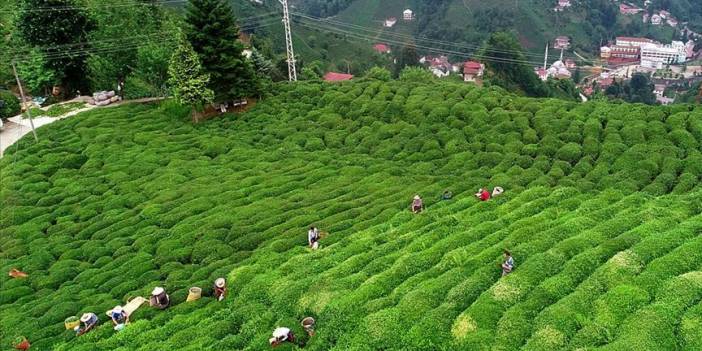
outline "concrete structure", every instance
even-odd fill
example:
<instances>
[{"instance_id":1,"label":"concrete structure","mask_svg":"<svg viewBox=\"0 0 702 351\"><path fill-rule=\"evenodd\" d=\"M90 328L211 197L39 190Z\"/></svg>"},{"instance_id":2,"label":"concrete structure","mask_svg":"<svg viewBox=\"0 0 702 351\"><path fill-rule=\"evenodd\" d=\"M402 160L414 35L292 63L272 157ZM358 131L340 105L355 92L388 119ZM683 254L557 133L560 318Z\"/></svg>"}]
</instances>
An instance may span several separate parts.
<instances>
[{"instance_id":1,"label":"concrete structure","mask_svg":"<svg viewBox=\"0 0 702 351\"><path fill-rule=\"evenodd\" d=\"M687 57L686 45L679 41L673 41L671 44L667 45L648 44L641 47L641 66L650 68L661 69L666 65L684 63Z\"/></svg>"},{"instance_id":2,"label":"concrete structure","mask_svg":"<svg viewBox=\"0 0 702 351\"><path fill-rule=\"evenodd\" d=\"M555 38L553 47L556 49L568 49L570 45L570 41L569 37L565 36L559 36Z\"/></svg>"},{"instance_id":3,"label":"concrete structure","mask_svg":"<svg viewBox=\"0 0 702 351\"><path fill-rule=\"evenodd\" d=\"M484 65L479 62L473 61L468 61L464 63L463 71L464 81L467 82L474 82L482 77L484 72Z\"/></svg>"},{"instance_id":4,"label":"concrete structure","mask_svg":"<svg viewBox=\"0 0 702 351\"><path fill-rule=\"evenodd\" d=\"M626 61L637 61L640 56L640 47L636 46L620 45L615 45L610 48L610 59L616 59Z\"/></svg>"},{"instance_id":5,"label":"concrete structure","mask_svg":"<svg viewBox=\"0 0 702 351\"><path fill-rule=\"evenodd\" d=\"M663 84L655 84L653 93L657 96L663 96L666 86Z\"/></svg>"},{"instance_id":6,"label":"concrete structure","mask_svg":"<svg viewBox=\"0 0 702 351\"><path fill-rule=\"evenodd\" d=\"M571 73L563 62L558 60L553 63L551 67L547 70L548 76L557 79L567 79L571 78Z\"/></svg>"},{"instance_id":7,"label":"concrete structure","mask_svg":"<svg viewBox=\"0 0 702 351\"><path fill-rule=\"evenodd\" d=\"M634 46L639 47L645 44L656 43L655 41L647 38L637 37L617 37L616 40L615 44L619 46Z\"/></svg>"},{"instance_id":8,"label":"concrete structure","mask_svg":"<svg viewBox=\"0 0 702 351\"><path fill-rule=\"evenodd\" d=\"M673 18L668 18L666 21L668 25L669 25L674 28L677 27L678 23L677 19Z\"/></svg>"},{"instance_id":9,"label":"concrete structure","mask_svg":"<svg viewBox=\"0 0 702 351\"><path fill-rule=\"evenodd\" d=\"M346 74L333 72L329 72L324 76L324 80L328 82L335 82L351 80L354 76L350 74Z\"/></svg>"},{"instance_id":10,"label":"concrete structure","mask_svg":"<svg viewBox=\"0 0 702 351\"><path fill-rule=\"evenodd\" d=\"M391 50L387 45L382 43L378 43L373 46L373 49L377 52L381 54L387 54L391 53Z\"/></svg>"},{"instance_id":11,"label":"concrete structure","mask_svg":"<svg viewBox=\"0 0 702 351\"><path fill-rule=\"evenodd\" d=\"M403 20L408 21L410 21L414 19L413 11L409 9L407 9L403 11Z\"/></svg>"},{"instance_id":12,"label":"concrete structure","mask_svg":"<svg viewBox=\"0 0 702 351\"><path fill-rule=\"evenodd\" d=\"M600 48L600 57L603 59L607 59L611 57L611 49L608 47L605 46Z\"/></svg>"},{"instance_id":13,"label":"concrete structure","mask_svg":"<svg viewBox=\"0 0 702 351\"><path fill-rule=\"evenodd\" d=\"M655 14L651 16L651 24L656 25L660 25L662 23L662 19L660 15Z\"/></svg>"},{"instance_id":14,"label":"concrete structure","mask_svg":"<svg viewBox=\"0 0 702 351\"><path fill-rule=\"evenodd\" d=\"M397 18L395 17L391 17L389 18L388 18L384 21L383 26L389 28L393 27L397 22Z\"/></svg>"},{"instance_id":15,"label":"concrete structure","mask_svg":"<svg viewBox=\"0 0 702 351\"><path fill-rule=\"evenodd\" d=\"M638 13L643 11L643 9L630 4L623 3L619 5L620 13L626 15L638 14Z\"/></svg>"}]
</instances>

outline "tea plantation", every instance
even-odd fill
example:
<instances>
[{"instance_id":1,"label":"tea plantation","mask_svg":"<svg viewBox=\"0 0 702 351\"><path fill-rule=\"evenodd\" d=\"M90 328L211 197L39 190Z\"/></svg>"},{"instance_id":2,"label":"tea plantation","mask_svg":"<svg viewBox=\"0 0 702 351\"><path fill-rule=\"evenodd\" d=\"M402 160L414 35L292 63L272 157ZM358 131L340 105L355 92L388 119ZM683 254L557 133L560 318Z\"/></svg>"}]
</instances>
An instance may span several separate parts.
<instances>
[{"instance_id":1,"label":"tea plantation","mask_svg":"<svg viewBox=\"0 0 702 351\"><path fill-rule=\"evenodd\" d=\"M698 187L702 170L702 109L685 106L660 107L531 99L456 83L360 82L337 85L306 83L278 86L276 93L246 112L192 125L187 111L169 102L90 111L39 129L40 144L26 138L0 160L0 269L0 349L9 348L16 336L27 336L34 350L265 350L274 327L290 326L309 350L702 350L702 188ZM165 286L175 304L164 312L141 306L125 330L115 333L103 312L133 296L147 296L155 286ZM64 318L92 311L100 316L104 324L80 338L63 327ZM210 296L213 280L225 276L231 292L222 303L210 297L185 303L188 287L199 286ZM313 224L330 233L316 252L306 248L306 228ZM472 195L479 187L500 185L506 193L488 202L478 202ZM501 278L502 249L511 248L517 265L513 273ZM307 339L298 322L308 315L317 319L316 336ZM417 216L407 210L415 192L423 196L428 209ZM12 279L5 274L13 267L29 273L27 279ZM455 193L451 201L438 200L445 188ZM298 349L285 343L278 350Z\"/></svg>"}]
</instances>

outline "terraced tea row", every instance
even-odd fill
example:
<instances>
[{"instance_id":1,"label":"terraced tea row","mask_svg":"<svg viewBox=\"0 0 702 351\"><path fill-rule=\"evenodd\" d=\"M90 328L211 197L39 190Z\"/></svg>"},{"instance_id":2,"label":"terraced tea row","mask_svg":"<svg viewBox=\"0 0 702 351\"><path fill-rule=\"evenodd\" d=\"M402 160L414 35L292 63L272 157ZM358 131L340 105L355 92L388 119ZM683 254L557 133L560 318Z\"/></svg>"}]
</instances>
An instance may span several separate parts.
<instances>
[{"instance_id":1,"label":"terraced tea row","mask_svg":"<svg viewBox=\"0 0 702 351\"><path fill-rule=\"evenodd\" d=\"M35 348L60 350L263 349L273 328L284 324L303 336L299 321L307 315L317 319L317 335L302 340L310 350L383 349L523 349L528 350L588 348L627 349L696 349L700 330L699 233L702 112L685 106L653 107L525 99L494 89L481 89L449 83L427 86L416 83L362 81L346 85L288 84L249 112L192 126L186 111L168 102L155 106L129 106L86 113L39 130L40 144L24 140L1 161L0 269L20 268L31 275L25 280L0 279L0 343L9 344L16 335L27 336ZM103 312L130 297L148 294L154 286L165 286L176 304L164 312L140 307L125 330L116 333L106 325L78 338L63 329L63 319L86 311ZM228 278L231 293L223 303L207 298L184 304L189 286L209 287L220 275ZM305 248L305 230L311 223L330 233L316 252ZM507 193L486 203L478 202L471 193L485 185L506 187ZM513 251L518 268L506 277L500 277L500 257L504 247ZM423 195L428 210L417 216L406 210L415 192ZM440 202L439 196L448 187L455 199Z\"/></svg>"}]
</instances>

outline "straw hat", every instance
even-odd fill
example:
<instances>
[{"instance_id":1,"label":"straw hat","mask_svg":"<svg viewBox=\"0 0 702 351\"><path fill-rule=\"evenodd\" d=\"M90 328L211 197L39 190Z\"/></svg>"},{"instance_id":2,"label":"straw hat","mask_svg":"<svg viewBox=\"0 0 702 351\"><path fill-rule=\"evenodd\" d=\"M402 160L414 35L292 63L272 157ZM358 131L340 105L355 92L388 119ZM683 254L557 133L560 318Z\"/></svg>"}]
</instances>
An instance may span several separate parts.
<instances>
[{"instance_id":1,"label":"straw hat","mask_svg":"<svg viewBox=\"0 0 702 351\"><path fill-rule=\"evenodd\" d=\"M420 196L419 195L415 195L414 198L415 200L419 200L420 198Z\"/></svg>"},{"instance_id":2,"label":"straw hat","mask_svg":"<svg viewBox=\"0 0 702 351\"><path fill-rule=\"evenodd\" d=\"M119 314L123 312L122 306L118 305L113 308L112 312L115 313Z\"/></svg>"},{"instance_id":3,"label":"straw hat","mask_svg":"<svg viewBox=\"0 0 702 351\"><path fill-rule=\"evenodd\" d=\"M81 322L86 323L90 320L91 316L91 314L89 313L85 313L81 316L80 320Z\"/></svg>"},{"instance_id":4,"label":"straw hat","mask_svg":"<svg viewBox=\"0 0 702 351\"><path fill-rule=\"evenodd\" d=\"M163 293L164 291L165 290L161 287L157 287L152 291L152 295L159 295Z\"/></svg>"},{"instance_id":5,"label":"straw hat","mask_svg":"<svg viewBox=\"0 0 702 351\"><path fill-rule=\"evenodd\" d=\"M219 288L223 288L225 285L225 279L223 278L217 278L215 282L215 286Z\"/></svg>"}]
</instances>

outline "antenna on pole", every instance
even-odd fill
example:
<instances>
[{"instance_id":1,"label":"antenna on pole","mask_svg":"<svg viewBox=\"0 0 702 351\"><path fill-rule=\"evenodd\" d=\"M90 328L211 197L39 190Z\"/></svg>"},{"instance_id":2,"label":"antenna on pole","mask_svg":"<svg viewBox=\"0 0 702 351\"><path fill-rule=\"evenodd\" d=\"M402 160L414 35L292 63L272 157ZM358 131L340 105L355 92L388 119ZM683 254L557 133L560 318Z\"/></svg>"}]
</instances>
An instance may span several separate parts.
<instances>
[{"instance_id":1,"label":"antenna on pole","mask_svg":"<svg viewBox=\"0 0 702 351\"><path fill-rule=\"evenodd\" d=\"M283 7L283 22L285 30L286 50L289 75L289 81L297 81L297 77L294 53L293 46L289 12L287 0L278 0Z\"/></svg>"}]
</instances>

